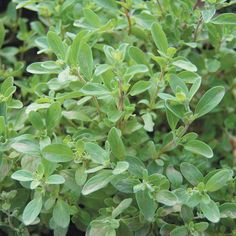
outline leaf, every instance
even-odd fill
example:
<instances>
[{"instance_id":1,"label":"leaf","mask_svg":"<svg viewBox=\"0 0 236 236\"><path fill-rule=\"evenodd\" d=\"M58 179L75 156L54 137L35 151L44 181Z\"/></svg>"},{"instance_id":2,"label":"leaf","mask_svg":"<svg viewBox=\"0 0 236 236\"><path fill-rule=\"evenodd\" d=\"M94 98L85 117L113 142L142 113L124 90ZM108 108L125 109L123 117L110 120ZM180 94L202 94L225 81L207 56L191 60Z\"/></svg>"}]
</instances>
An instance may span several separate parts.
<instances>
[{"instance_id":1,"label":"leaf","mask_svg":"<svg viewBox=\"0 0 236 236\"><path fill-rule=\"evenodd\" d=\"M142 118L144 122L144 129L149 132L152 132L153 130L154 125L155 125L152 119L152 117L150 113L145 113L147 114L142 115Z\"/></svg>"},{"instance_id":2,"label":"leaf","mask_svg":"<svg viewBox=\"0 0 236 236\"><path fill-rule=\"evenodd\" d=\"M124 145L120 136L120 130L116 129L118 128L112 127L108 134L108 141L110 145L111 149L111 151L115 157L119 160L124 160L125 154L125 149Z\"/></svg>"},{"instance_id":3,"label":"leaf","mask_svg":"<svg viewBox=\"0 0 236 236\"><path fill-rule=\"evenodd\" d=\"M196 231L201 232L203 232L208 228L209 224L210 223L204 222L198 222L200 223L196 223L194 226L196 230Z\"/></svg>"},{"instance_id":4,"label":"leaf","mask_svg":"<svg viewBox=\"0 0 236 236\"><path fill-rule=\"evenodd\" d=\"M174 61L172 64L178 67L187 71L194 72L198 71L197 70L197 67L195 65L188 61L182 60L176 60L178 61Z\"/></svg>"},{"instance_id":5,"label":"leaf","mask_svg":"<svg viewBox=\"0 0 236 236\"><path fill-rule=\"evenodd\" d=\"M210 178L207 182L206 185L206 190L210 192L212 192L216 191L220 189L226 185L228 181L232 179L232 175L233 175L232 171L227 169L225 169L218 172L211 177Z\"/></svg>"},{"instance_id":6,"label":"leaf","mask_svg":"<svg viewBox=\"0 0 236 236\"><path fill-rule=\"evenodd\" d=\"M27 73L28 72L34 74L57 74L61 72L63 70L59 67L61 66L50 67L52 68L46 68L43 66L43 62L36 62L31 64L26 68Z\"/></svg>"},{"instance_id":7,"label":"leaf","mask_svg":"<svg viewBox=\"0 0 236 236\"><path fill-rule=\"evenodd\" d=\"M23 212L22 218L23 222L25 225L29 225L33 223L36 219L38 215L39 215L42 208L42 199L41 197L37 197L29 202L26 206Z\"/></svg>"},{"instance_id":8,"label":"leaf","mask_svg":"<svg viewBox=\"0 0 236 236\"><path fill-rule=\"evenodd\" d=\"M193 186L197 186L199 183L203 181L203 177L202 173L198 170L198 168L191 164L186 162L182 162L184 163L181 163L180 168L181 172L187 181L193 185Z\"/></svg>"},{"instance_id":9,"label":"leaf","mask_svg":"<svg viewBox=\"0 0 236 236\"><path fill-rule=\"evenodd\" d=\"M177 203L177 199L178 200L176 196L173 192L166 190L162 190L160 191L156 194L156 198L157 202L161 203L167 206L173 206Z\"/></svg>"},{"instance_id":10,"label":"leaf","mask_svg":"<svg viewBox=\"0 0 236 236\"><path fill-rule=\"evenodd\" d=\"M86 143L85 144L85 149L86 151L90 156L93 162L96 163L104 165L105 164L109 161L108 153L106 151L96 144L88 142Z\"/></svg>"},{"instance_id":11,"label":"leaf","mask_svg":"<svg viewBox=\"0 0 236 236\"><path fill-rule=\"evenodd\" d=\"M168 100L166 100L165 103L166 108L176 116L177 118L182 119L183 119L184 115L186 111L185 112L185 108L183 104L172 104L172 101Z\"/></svg>"},{"instance_id":12,"label":"leaf","mask_svg":"<svg viewBox=\"0 0 236 236\"><path fill-rule=\"evenodd\" d=\"M67 162L73 160L73 153L71 149L67 146L64 144L53 144L46 146L42 151L44 158L51 162L56 162L54 163L63 162Z\"/></svg>"},{"instance_id":13,"label":"leaf","mask_svg":"<svg viewBox=\"0 0 236 236\"><path fill-rule=\"evenodd\" d=\"M59 58L57 59L61 59L64 60L65 58L65 48L61 39L55 32L51 31L50 30L47 34L47 38L48 44L49 46L56 55Z\"/></svg>"},{"instance_id":14,"label":"leaf","mask_svg":"<svg viewBox=\"0 0 236 236\"><path fill-rule=\"evenodd\" d=\"M88 9L83 9L83 11L85 18L88 23L94 27L99 28L101 25L100 19L97 14L92 11L93 10L86 8Z\"/></svg>"},{"instance_id":15,"label":"leaf","mask_svg":"<svg viewBox=\"0 0 236 236\"><path fill-rule=\"evenodd\" d=\"M184 226L179 226L177 227L170 232L170 236L188 236L189 234L187 228Z\"/></svg>"},{"instance_id":16,"label":"leaf","mask_svg":"<svg viewBox=\"0 0 236 236\"><path fill-rule=\"evenodd\" d=\"M156 23L153 23L151 27L151 31L152 37L155 43L155 44L160 51L164 53L167 53L168 46L168 42L165 34L163 30L162 29L161 25L159 23L155 22Z\"/></svg>"},{"instance_id":17,"label":"leaf","mask_svg":"<svg viewBox=\"0 0 236 236\"><path fill-rule=\"evenodd\" d=\"M99 190L103 188L111 181L113 177L111 171L109 170L104 170L100 172L92 177L87 181L83 187L82 192L83 195L87 195L94 192Z\"/></svg>"},{"instance_id":18,"label":"leaf","mask_svg":"<svg viewBox=\"0 0 236 236\"><path fill-rule=\"evenodd\" d=\"M190 141L186 144L184 145L184 149L196 154L198 154L204 156L208 158L212 158L213 156L213 152L211 148L205 143L201 141L197 140L192 140Z\"/></svg>"},{"instance_id":19,"label":"leaf","mask_svg":"<svg viewBox=\"0 0 236 236\"><path fill-rule=\"evenodd\" d=\"M206 203L202 201L200 203L200 207L202 211L204 216L210 221L214 223L215 223L219 222L220 218L220 214L219 209L215 202L211 200L207 203Z\"/></svg>"},{"instance_id":20,"label":"leaf","mask_svg":"<svg viewBox=\"0 0 236 236\"><path fill-rule=\"evenodd\" d=\"M86 85L84 85L80 91L85 94L88 95L94 96L109 95L110 93L110 92L105 86L101 84L88 82Z\"/></svg>"},{"instance_id":21,"label":"leaf","mask_svg":"<svg viewBox=\"0 0 236 236\"><path fill-rule=\"evenodd\" d=\"M236 204L234 203L225 203L221 205L219 209L220 209L220 212L221 218L227 218L236 219Z\"/></svg>"},{"instance_id":22,"label":"leaf","mask_svg":"<svg viewBox=\"0 0 236 236\"><path fill-rule=\"evenodd\" d=\"M125 79L126 77L130 78L128 80L129 82L131 78L137 74L144 73L148 72L148 67L145 65L139 64L135 64L137 65L133 65L128 68L125 74ZM137 81L136 85L138 83Z\"/></svg>"},{"instance_id":23,"label":"leaf","mask_svg":"<svg viewBox=\"0 0 236 236\"><path fill-rule=\"evenodd\" d=\"M56 224L57 225L63 228L69 227L68 226L70 222L70 209L68 203L60 199L58 199L53 209L53 219Z\"/></svg>"},{"instance_id":24,"label":"leaf","mask_svg":"<svg viewBox=\"0 0 236 236\"><path fill-rule=\"evenodd\" d=\"M47 128L49 131L54 129L57 125L59 125L62 113L61 109L61 105L57 102L52 104L51 104L49 108L47 110L46 118L46 122Z\"/></svg>"},{"instance_id":25,"label":"leaf","mask_svg":"<svg viewBox=\"0 0 236 236\"><path fill-rule=\"evenodd\" d=\"M56 174L49 176L45 182L47 184L63 184L65 181L64 177L60 175Z\"/></svg>"},{"instance_id":26,"label":"leaf","mask_svg":"<svg viewBox=\"0 0 236 236\"><path fill-rule=\"evenodd\" d=\"M92 78L93 68L93 58L92 51L89 45L85 43L82 43L79 48L79 56L78 60L80 69L80 71L84 77L88 80L90 80Z\"/></svg>"},{"instance_id":27,"label":"leaf","mask_svg":"<svg viewBox=\"0 0 236 236\"><path fill-rule=\"evenodd\" d=\"M129 163L125 161L120 161L118 162L117 163L117 164L115 168L112 172L113 175L118 175L126 171L126 169L127 171L129 167Z\"/></svg>"},{"instance_id":28,"label":"leaf","mask_svg":"<svg viewBox=\"0 0 236 236\"><path fill-rule=\"evenodd\" d=\"M83 186L87 179L87 173L85 172L86 170L84 166L82 165L79 167L78 167L75 173L75 181L79 186Z\"/></svg>"},{"instance_id":29,"label":"leaf","mask_svg":"<svg viewBox=\"0 0 236 236\"><path fill-rule=\"evenodd\" d=\"M4 25L2 21L0 21L0 48L1 48L4 42L5 37L6 33L6 31Z\"/></svg>"},{"instance_id":30,"label":"leaf","mask_svg":"<svg viewBox=\"0 0 236 236\"><path fill-rule=\"evenodd\" d=\"M21 139L17 140L14 140L12 144L11 143L11 147L15 150L20 153L26 154L34 156L40 156L40 151L38 143L37 143L32 139Z\"/></svg>"},{"instance_id":31,"label":"leaf","mask_svg":"<svg viewBox=\"0 0 236 236\"><path fill-rule=\"evenodd\" d=\"M175 130L176 127L179 121L179 118L168 109L166 107L166 114L168 123L171 129L171 130Z\"/></svg>"},{"instance_id":32,"label":"leaf","mask_svg":"<svg viewBox=\"0 0 236 236\"><path fill-rule=\"evenodd\" d=\"M205 9L201 11L202 17L204 22L206 23L210 22L210 21L215 14L216 11L215 7L210 7L212 8Z\"/></svg>"},{"instance_id":33,"label":"leaf","mask_svg":"<svg viewBox=\"0 0 236 236\"><path fill-rule=\"evenodd\" d=\"M223 24L228 25L236 25L236 14L232 13L223 13L225 14L220 14L211 20L211 23L221 25Z\"/></svg>"},{"instance_id":34,"label":"leaf","mask_svg":"<svg viewBox=\"0 0 236 236\"><path fill-rule=\"evenodd\" d=\"M86 30L83 30L81 31L77 34L75 38L74 38L69 51L68 60L70 64L71 66L72 64L72 66L77 68L79 63L79 49L82 41L85 34Z\"/></svg>"},{"instance_id":35,"label":"leaf","mask_svg":"<svg viewBox=\"0 0 236 236\"><path fill-rule=\"evenodd\" d=\"M200 117L206 114L216 107L221 101L223 99L225 92L225 91L224 87L220 86L216 86L207 91L201 98L196 107L195 111L195 115L198 117Z\"/></svg>"},{"instance_id":36,"label":"leaf","mask_svg":"<svg viewBox=\"0 0 236 236\"><path fill-rule=\"evenodd\" d=\"M20 181L30 181L34 180L34 176L33 175L30 171L24 170L19 170L15 172L14 172L11 177L13 179Z\"/></svg>"},{"instance_id":37,"label":"leaf","mask_svg":"<svg viewBox=\"0 0 236 236\"><path fill-rule=\"evenodd\" d=\"M170 166L168 168L167 166L166 173L166 174L168 178L172 185L172 188L176 188L180 186L182 184L183 180L183 178L180 172L175 169L174 167Z\"/></svg>"},{"instance_id":38,"label":"leaf","mask_svg":"<svg viewBox=\"0 0 236 236\"><path fill-rule=\"evenodd\" d=\"M44 128L44 124L41 116L40 113L33 111L32 110L29 114L28 118L29 120L35 128L39 130L43 130Z\"/></svg>"},{"instance_id":39,"label":"leaf","mask_svg":"<svg viewBox=\"0 0 236 236\"><path fill-rule=\"evenodd\" d=\"M153 221L155 214L155 212L157 208L157 206L152 198L151 198L147 189L143 190L142 190L135 193L136 200L139 208L145 219L150 222Z\"/></svg>"},{"instance_id":40,"label":"leaf","mask_svg":"<svg viewBox=\"0 0 236 236\"><path fill-rule=\"evenodd\" d=\"M115 218L123 212L130 206L132 202L132 198L128 198L126 199L125 199L119 203L119 204L112 212L112 217Z\"/></svg>"},{"instance_id":41,"label":"leaf","mask_svg":"<svg viewBox=\"0 0 236 236\"><path fill-rule=\"evenodd\" d=\"M129 51L129 55L135 62L139 64L143 64L149 66L149 64L147 60L146 61L146 56L144 52L137 47L132 47L134 46L130 47Z\"/></svg>"},{"instance_id":42,"label":"leaf","mask_svg":"<svg viewBox=\"0 0 236 236\"><path fill-rule=\"evenodd\" d=\"M144 92L150 88L151 86L150 82L148 81L139 81L135 83L132 87L130 91L130 95L133 96L137 95Z\"/></svg>"}]
</instances>

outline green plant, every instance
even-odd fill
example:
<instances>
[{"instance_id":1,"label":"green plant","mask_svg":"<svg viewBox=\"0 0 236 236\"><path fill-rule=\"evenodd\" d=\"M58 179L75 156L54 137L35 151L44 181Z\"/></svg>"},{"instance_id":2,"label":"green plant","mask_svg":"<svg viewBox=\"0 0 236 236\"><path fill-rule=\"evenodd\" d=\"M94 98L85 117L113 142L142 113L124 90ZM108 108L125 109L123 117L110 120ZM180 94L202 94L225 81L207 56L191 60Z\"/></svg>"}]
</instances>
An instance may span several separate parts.
<instances>
[{"instance_id":1,"label":"green plant","mask_svg":"<svg viewBox=\"0 0 236 236\"><path fill-rule=\"evenodd\" d=\"M1 82L0 93L0 145L1 149L0 170L1 191L0 198L0 229L8 235L29 235L51 230L58 236L67 234L70 223L89 236L133 235L137 236L170 235L236 235L235 221L236 211L234 166L236 158L235 131L235 70L236 14L230 12L236 1L216 0L195 1L191 0L152 0L148 1L82 0L12 0L3 14L0 26L0 57L2 64L0 71ZM35 13L37 19L26 18L22 9Z\"/></svg>"}]
</instances>

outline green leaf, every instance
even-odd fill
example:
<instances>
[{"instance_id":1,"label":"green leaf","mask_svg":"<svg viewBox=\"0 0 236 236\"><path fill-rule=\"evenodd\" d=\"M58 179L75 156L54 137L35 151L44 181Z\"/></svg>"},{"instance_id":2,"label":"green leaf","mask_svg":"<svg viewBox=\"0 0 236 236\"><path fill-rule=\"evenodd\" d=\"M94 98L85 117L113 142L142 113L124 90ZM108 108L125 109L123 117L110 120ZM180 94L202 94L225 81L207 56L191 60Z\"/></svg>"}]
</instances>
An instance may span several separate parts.
<instances>
[{"instance_id":1,"label":"green leaf","mask_svg":"<svg viewBox=\"0 0 236 236\"><path fill-rule=\"evenodd\" d=\"M194 72L198 71L197 70L197 67L195 65L188 61L182 60L177 60L172 63L172 64L178 67L187 71Z\"/></svg>"},{"instance_id":2,"label":"green leaf","mask_svg":"<svg viewBox=\"0 0 236 236\"><path fill-rule=\"evenodd\" d=\"M186 144L184 144L184 148L189 151L193 153L198 154L204 156L208 158L212 158L213 156L213 152L211 148L205 143L201 141L197 140L192 140L190 141Z\"/></svg>"},{"instance_id":3,"label":"green leaf","mask_svg":"<svg viewBox=\"0 0 236 236\"><path fill-rule=\"evenodd\" d=\"M58 199L53 209L53 219L56 224L57 225L63 228L69 227L68 226L70 222L70 208L68 204L64 201L60 199Z\"/></svg>"},{"instance_id":4,"label":"green leaf","mask_svg":"<svg viewBox=\"0 0 236 236\"><path fill-rule=\"evenodd\" d=\"M204 222L198 222L200 223L196 223L194 226L194 227L196 230L197 231L201 233L203 232L208 228L209 224L210 223Z\"/></svg>"},{"instance_id":5,"label":"green leaf","mask_svg":"<svg viewBox=\"0 0 236 236\"><path fill-rule=\"evenodd\" d=\"M1 48L4 42L5 37L6 33L4 25L2 21L0 21L0 48Z\"/></svg>"},{"instance_id":6,"label":"green leaf","mask_svg":"<svg viewBox=\"0 0 236 236\"><path fill-rule=\"evenodd\" d=\"M227 169L223 169L225 170L222 170L213 175L207 182L206 185L206 190L210 192L213 192L218 190L225 186L229 180L230 181L232 179L232 175L233 175L232 171Z\"/></svg>"},{"instance_id":7,"label":"green leaf","mask_svg":"<svg viewBox=\"0 0 236 236\"><path fill-rule=\"evenodd\" d=\"M42 199L41 197L37 197L29 202L26 206L23 212L22 218L23 222L25 225L29 225L33 223L36 219L38 215L39 215L42 208Z\"/></svg>"},{"instance_id":8,"label":"green leaf","mask_svg":"<svg viewBox=\"0 0 236 236\"><path fill-rule=\"evenodd\" d=\"M34 180L34 176L33 175L30 171L24 170L19 170L15 172L14 172L11 177L13 179L20 181L30 181Z\"/></svg>"},{"instance_id":9,"label":"green leaf","mask_svg":"<svg viewBox=\"0 0 236 236\"><path fill-rule=\"evenodd\" d=\"M157 202L161 203L167 206L173 206L177 203L177 199L178 200L176 196L173 192L166 190L162 190L160 191L156 194L156 198Z\"/></svg>"},{"instance_id":10,"label":"green leaf","mask_svg":"<svg viewBox=\"0 0 236 236\"><path fill-rule=\"evenodd\" d=\"M63 184L65 181L64 177L60 175L56 174L52 175L47 178L45 183L48 184Z\"/></svg>"},{"instance_id":11,"label":"green leaf","mask_svg":"<svg viewBox=\"0 0 236 236\"><path fill-rule=\"evenodd\" d=\"M101 25L100 19L97 14L92 11L93 10L86 8L88 9L83 9L83 11L85 18L88 23L94 27L99 28Z\"/></svg>"},{"instance_id":12,"label":"green leaf","mask_svg":"<svg viewBox=\"0 0 236 236\"><path fill-rule=\"evenodd\" d=\"M112 153L116 158L120 160L124 160L125 154L125 148L121 138L120 132L121 131L114 127L109 131L108 136L108 141L110 145Z\"/></svg>"},{"instance_id":13,"label":"green leaf","mask_svg":"<svg viewBox=\"0 0 236 236\"><path fill-rule=\"evenodd\" d=\"M89 143L85 143L85 149L86 151L90 156L93 162L96 163L104 165L105 163L109 161L109 157L107 152L99 146L96 144L88 142Z\"/></svg>"},{"instance_id":14,"label":"green leaf","mask_svg":"<svg viewBox=\"0 0 236 236\"><path fill-rule=\"evenodd\" d=\"M182 184L183 180L183 178L180 172L175 169L174 167L170 166L168 168L167 166L166 173L166 174L170 182L171 182L172 188L176 188L180 186Z\"/></svg>"},{"instance_id":15,"label":"green leaf","mask_svg":"<svg viewBox=\"0 0 236 236\"><path fill-rule=\"evenodd\" d=\"M127 77L130 79L128 80L129 82L131 78L135 75L140 73L144 73L148 72L148 67L146 65L140 64L135 64L137 65L133 65L128 68L125 74L125 77Z\"/></svg>"},{"instance_id":16,"label":"green leaf","mask_svg":"<svg viewBox=\"0 0 236 236\"><path fill-rule=\"evenodd\" d=\"M146 220L152 222L154 220L155 212L157 208L157 206L154 201L151 197L148 190L146 189L144 190L142 190L135 193L136 200L139 208L141 212Z\"/></svg>"},{"instance_id":17,"label":"green leaf","mask_svg":"<svg viewBox=\"0 0 236 236\"><path fill-rule=\"evenodd\" d=\"M113 175L118 175L126 171L126 169L127 171L129 167L129 163L125 161L120 161L118 162L117 163L117 164L115 168L112 172Z\"/></svg>"},{"instance_id":18,"label":"green leaf","mask_svg":"<svg viewBox=\"0 0 236 236\"><path fill-rule=\"evenodd\" d=\"M39 130L43 130L44 128L44 124L41 116L40 113L33 111L32 110L29 114L28 120L29 118L29 120L35 128Z\"/></svg>"},{"instance_id":19,"label":"green leaf","mask_svg":"<svg viewBox=\"0 0 236 236\"><path fill-rule=\"evenodd\" d=\"M79 186L83 186L87 179L87 175L85 167L82 165L79 167L78 167L75 173L75 181Z\"/></svg>"},{"instance_id":20,"label":"green leaf","mask_svg":"<svg viewBox=\"0 0 236 236\"><path fill-rule=\"evenodd\" d=\"M140 94L144 92L150 88L151 86L150 82L148 81L139 81L135 83L132 87L130 91L130 95L133 96Z\"/></svg>"},{"instance_id":21,"label":"green leaf","mask_svg":"<svg viewBox=\"0 0 236 236\"><path fill-rule=\"evenodd\" d=\"M73 160L73 153L71 149L67 146L64 144L53 144L46 146L42 151L44 158L51 162L56 162L54 163L63 162L67 162Z\"/></svg>"},{"instance_id":22,"label":"green leaf","mask_svg":"<svg viewBox=\"0 0 236 236\"><path fill-rule=\"evenodd\" d=\"M170 236L188 236L189 234L187 228L184 226L179 226L177 227L170 232Z\"/></svg>"},{"instance_id":23,"label":"green leaf","mask_svg":"<svg viewBox=\"0 0 236 236\"><path fill-rule=\"evenodd\" d=\"M201 98L196 107L195 111L195 115L198 117L200 117L206 114L216 107L221 101L223 99L225 92L225 91L224 87L220 86L216 86L207 91Z\"/></svg>"},{"instance_id":24,"label":"green leaf","mask_svg":"<svg viewBox=\"0 0 236 236\"><path fill-rule=\"evenodd\" d=\"M211 200L210 201L206 203L202 201L201 200L200 207L202 211L204 216L210 221L214 223L215 223L219 222L220 218L220 214L219 209L215 202Z\"/></svg>"},{"instance_id":25,"label":"green leaf","mask_svg":"<svg viewBox=\"0 0 236 236\"><path fill-rule=\"evenodd\" d=\"M130 206L132 202L132 198L128 198L126 199L125 199L119 203L119 204L112 212L112 217L115 218L123 212Z\"/></svg>"},{"instance_id":26,"label":"green leaf","mask_svg":"<svg viewBox=\"0 0 236 236\"><path fill-rule=\"evenodd\" d=\"M155 44L160 51L164 53L166 53L168 48L168 42L165 34L160 24L155 22L156 23L153 23L151 27L151 31L152 37L155 43Z\"/></svg>"},{"instance_id":27,"label":"green leaf","mask_svg":"<svg viewBox=\"0 0 236 236\"><path fill-rule=\"evenodd\" d=\"M88 80L90 80L92 78L93 68L93 58L92 51L89 45L85 43L82 43L79 48L79 56L78 60L80 69L80 71L84 77Z\"/></svg>"},{"instance_id":28,"label":"green leaf","mask_svg":"<svg viewBox=\"0 0 236 236\"><path fill-rule=\"evenodd\" d=\"M220 14L211 20L211 23L220 25L224 24L225 25L236 25L236 14L232 13L223 13L225 14Z\"/></svg>"},{"instance_id":29,"label":"green leaf","mask_svg":"<svg viewBox=\"0 0 236 236\"><path fill-rule=\"evenodd\" d=\"M101 84L88 82L87 84L83 86L83 87L80 91L85 94L87 95L96 96L109 95L110 93L110 92L105 86Z\"/></svg>"},{"instance_id":30,"label":"green leaf","mask_svg":"<svg viewBox=\"0 0 236 236\"><path fill-rule=\"evenodd\" d=\"M193 186L197 186L199 183L203 181L203 177L202 173L198 170L198 168L191 164L186 162L182 162L184 163L181 163L180 168L181 172L187 181L193 185Z\"/></svg>"},{"instance_id":31,"label":"green leaf","mask_svg":"<svg viewBox=\"0 0 236 236\"><path fill-rule=\"evenodd\" d=\"M113 177L111 171L109 170L104 170L100 172L92 177L87 181L83 187L82 192L83 195L87 195L94 192L99 190L105 187L111 181Z\"/></svg>"},{"instance_id":32,"label":"green leaf","mask_svg":"<svg viewBox=\"0 0 236 236\"><path fill-rule=\"evenodd\" d=\"M64 60L65 58L65 48L61 39L55 32L51 31L50 30L47 34L47 38L48 44L49 46L56 55L59 58L57 59L61 59Z\"/></svg>"},{"instance_id":33,"label":"green leaf","mask_svg":"<svg viewBox=\"0 0 236 236\"><path fill-rule=\"evenodd\" d=\"M84 34L88 32L85 30L83 30L79 32L73 40L73 41L69 50L68 60L70 65L73 65L71 66L77 68L79 64L79 49L84 36L86 35Z\"/></svg>"},{"instance_id":34,"label":"green leaf","mask_svg":"<svg viewBox=\"0 0 236 236\"><path fill-rule=\"evenodd\" d=\"M47 62L36 62L31 64L26 68L27 72L34 74L57 74L61 72L62 70L59 65L49 66L51 67L45 67L45 63Z\"/></svg>"},{"instance_id":35,"label":"green leaf","mask_svg":"<svg viewBox=\"0 0 236 236\"><path fill-rule=\"evenodd\" d=\"M56 103L51 104L49 108L47 110L46 118L46 122L47 128L49 131L54 129L57 125L59 125L62 113L61 108L61 107L60 103L56 102Z\"/></svg>"},{"instance_id":36,"label":"green leaf","mask_svg":"<svg viewBox=\"0 0 236 236\"><path fill-rule=\"evenodd\" d=\"M129 55L135 62L139 64L143 64L149 66L149 64L147 60L146 61L146 56L144 52L137 47L132 47L134 46L130 47L129 51Z\"/></svg>"},{"instance_id":37,"label":"green leaf","mask_svg":"<svg viewBox=\"0 0 236 236\"><path fill-rule=\"evenodd\" d=\"M176 116L177 118L182 119L183 119L184 115L186 111L185 112L185 108L183 104L175 104L171 102L173 101L167 100L166 99L165 104L166 108Z\"/></svg>"},{"instance_id":38,"label":"green leaf","mask_svg":"<svg viewBox=\"0 0 236 236\"><path fill-rule=\"evenodd\" d=\"M179 119L175 114L168 109L166 109L166 114L168 123L171 129L171 130L175 130L176 127L178 123Z\"/></svg>"},{"instance_id":39,"label":"green leaf","mask_svg":"<svg viewBox=\"0 0 236 236\"><path fill-rule=\"evenodd\" d=\"M236 204L234 203L225 203L223 204L219 207L220 211L221 218L227 218L236 219Z\"/></svg>"}]
</instances>

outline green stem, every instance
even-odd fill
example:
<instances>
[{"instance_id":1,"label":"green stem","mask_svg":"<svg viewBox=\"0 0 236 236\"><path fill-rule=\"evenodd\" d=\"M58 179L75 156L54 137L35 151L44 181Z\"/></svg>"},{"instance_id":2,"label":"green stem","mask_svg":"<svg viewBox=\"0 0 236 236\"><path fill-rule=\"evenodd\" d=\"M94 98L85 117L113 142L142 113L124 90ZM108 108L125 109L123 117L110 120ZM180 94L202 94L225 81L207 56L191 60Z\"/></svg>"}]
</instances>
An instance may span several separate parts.
<instances>
[{"instance_id":1,"label":"green stem","mask_svg":"<svg viewBox=\"0 0 236 236\"><path fill-rule=\"evenodd\" d=\"M168 143L160 149L156 157L154 157L154 159L158 159L163 153L170 151L170 148L174 145L176 145L180 138L181 139L187 131L190 125L190 123L186 123L183 130L182 131L178 136L179 137L176 137L173 139Z\"/></svg>"}]
</instances>

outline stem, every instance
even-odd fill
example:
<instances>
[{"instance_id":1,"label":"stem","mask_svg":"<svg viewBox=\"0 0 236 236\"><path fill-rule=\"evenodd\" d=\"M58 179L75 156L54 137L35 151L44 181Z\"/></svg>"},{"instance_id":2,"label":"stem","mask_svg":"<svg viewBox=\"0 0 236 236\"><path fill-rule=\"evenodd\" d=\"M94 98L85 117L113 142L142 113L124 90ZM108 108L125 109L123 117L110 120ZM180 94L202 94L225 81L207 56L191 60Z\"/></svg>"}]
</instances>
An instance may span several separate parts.
<instances>
[{"instance_id":1,"label":"stem","mask_svg":"<svg viewBox=\"0 0 236 236\"><path fill-rule=\"evenodd\" d=\"M151 94L151 98L150 101L151 99L150 103L150 107L153 108L153 107L155 104L155 103L158 93L160 86L159 88L158 84L159 83L155 84L155 89L153 94ZM165 71L165 67L164 69L161 69L161 71L159 79L160 82L163 80Z\"/></svg>"},{"instance_id":2,"label":"stem","mask_svg":"<svg viewBox=\"0 0 236 236\"><path fill-rule=\"evenodd\" d=\"M195 30L194 33L194 39L193 37L194 43L197 39L198 33L199 33L199 29L203 21L202 17L200 17L200 18L197 25Z\"/></svg>"},{"instance_id":3,"label":"stem","mask_svg":"<svg viewBox=\"0 0 236 236\"><path fill-rule=\"evenodd\" d=\"M132 26L129 10L128 9L124 7L124 12L127 19L128 25L128 35L132 34L131 33ZM126 0L122 1L125 3L126 3Z\"/></svg>"},{"instance_id":4,"label":"stem","mask_svg":"<svg viewBox=\"0 0 236 236\"><path fill-rule=\"evenodd\" d=\"M123 112L124 110L124 95L123 90L122 81L123 80L119 79L119 93L118 108L120 112ZM123 125L123 113L120 118L117 122L118 129L119 127L120 129Z\"/></svg>"},{"instance_id":5,"label":"stem","mask_svg":"<svg viewBox=\"0 0 236 236\"><path fill-rule=\"evenodd\" d=\"M177 142L180 138L184 137L183 136L187 131L189 127L190 123L186 123L183 130L182 131L178 136L179 137L176 137L173 139L168 143L160 149L156 157L154 157L154 159L158 159L163 153L168 152L170 147L175 144L176 144L176 140Z\"/></svg>"},{"instance_id":6,"label":"stem","mask_svg":"<svg viewBox=\"0 0 236 236\"><path fill-rule=\"evenodd\" d=\"M164 13L164 12L159 0L156 0L162 14Z\"/></svg>"},{"instance_id":7,"label":"stem","mask_svg":"<svg viewBox=\"0 0 236 236\"><path fill-rule=\"evenodd\" d=\"M193 7L193 11L200 6L202 2L200 1L202 0L197 0L197 1Z\"/></svg>"},{"instance_id":8,"label":"stem","mask_svg":"<svg viewBox=\"0 0 236 236\"><path fill-rule=\"evenodd\" d=\"M98 101L96 97L94 96L93 95L92 99L95 106L98 114L99 114L100 119L102 119L102 115ZM77 70L76 74L79 79L82 83L84 86L86 83L86 82L83 77L82 77L78 71Z\"/></svg>"}]
</instances>

